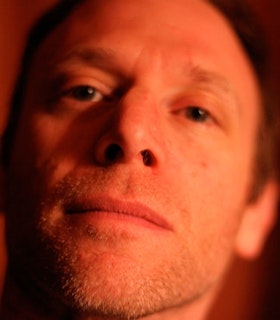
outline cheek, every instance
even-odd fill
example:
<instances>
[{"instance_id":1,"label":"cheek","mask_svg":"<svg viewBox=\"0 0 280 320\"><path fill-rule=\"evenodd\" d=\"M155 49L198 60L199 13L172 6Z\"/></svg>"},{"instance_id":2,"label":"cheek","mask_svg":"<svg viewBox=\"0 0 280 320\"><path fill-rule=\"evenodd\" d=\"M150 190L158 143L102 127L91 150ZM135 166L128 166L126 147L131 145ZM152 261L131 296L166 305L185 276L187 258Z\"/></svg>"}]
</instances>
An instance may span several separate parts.
<instances>
[{"instance_id":1,"label":"cheek","mask_svg":"<svg viewBox=\"0 0 280 320\"><path fill-rule=\"evenodd\" d=\"M185 224L189 224L188 229L194 234L198 234L202 237L209 237L214 234L221 235L229 232L234 233L238 225L241 213L246 204L250 174L249 173L249 163L240 165L238 148L231 148L219 145L209 143L203 145L189 146L188 150L181 150L177 155L172 158L173 165L169 166L168 174L170 181L166 184L174 187L173 197L184 213L181 218L183 222L180 231L184 234Z\"/></svg>"},{"instance_id":2,"label":"cheek","mask_svg":"<svg viewBox=\"0 0 280 320\"><path fill-rule=\"evenodd\" d=\"M169 207L173 205L174 210L176 210L176 232L177 246L181 248L188 248L188 253L196 268L196 272L200 272L206 278L216 278L219 273L226 268L229 263L234 252L235 237L239 226L239 223L245 203L244 194L245 185L244 181L238 182L238 175L234 169L235 168L234 161L228 161L225 163L212 155L207 157L204 153L196 153L192 157L188 151L188 156L176 157L176 163L174 159L174 167L170 166L169 175L169 180L164 183L168 186L169 198L168 203Z\"/></svg>"},{"instance_id":3,"label":"cheek","mask_svg":"<svg viewBox=\"0 0 280 320\"><path fill-rule=\"evenodd\" d=\"M79 129L71 126L71 121L62 120L58 121L52 117L47 115L42 116L35 113L28 117L24 115L17 133L11 156L11 165L16 175L21 176L26 179L31 176L35 176L51 185L54 184L63 177L76 166L78 161L77 157L84 157L85 152L88 148L89 140L86 136L81 136Z\"/></svg>"},{"instance_id":4,"label":"cheek","mask_svg":"<svg viewBox=\"0 0 280 320\"><path fill-rule=\"evenodd\" d=\"M227 162L227 165L211 158L199 161L197 157L197 163L190 168L186 168L184 172L177 172L177 193L180 193L180 197L177 196L178 203L181 208L181 223L177 224L177 231L182 242L187 244L190 249L192 256L196 259L198 264L203 263L205 270L205 274L219 270L223 270L233 254L235 239L239 226L241 217L246 204L245 194L247 190L245 181L238 181L239 174L232 162ZM185 186L184 190L180 189L181 184Z\"/></svg>"}]
</instances>

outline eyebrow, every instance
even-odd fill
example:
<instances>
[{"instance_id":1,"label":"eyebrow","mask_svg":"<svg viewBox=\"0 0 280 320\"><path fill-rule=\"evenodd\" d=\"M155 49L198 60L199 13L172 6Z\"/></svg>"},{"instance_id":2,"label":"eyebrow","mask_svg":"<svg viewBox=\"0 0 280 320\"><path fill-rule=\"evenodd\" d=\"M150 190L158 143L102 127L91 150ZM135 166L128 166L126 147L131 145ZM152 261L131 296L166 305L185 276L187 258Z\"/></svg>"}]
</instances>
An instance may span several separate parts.
<instances>
[{"instance_id":1,"label":"eyebrow","mask_svg":"<svg viewBox=\"0 0 280 320\"><path fill-rule=\"evenodd\" d=\"M118 66L116 62L116 54L113 50L105 48L98 47L93 49L85 48L76 48L73 50L71 50L66 54L59 58L55 61L55 65L61 66L78 63L83 63L88 66L96 68L101 68L106 71L107 70L111 72L114 71L119 74L121 72L116 72Z\"/></svg>"},{"instance_id":2,"label":"eyebrow","mask_svg":"<svg viewBox=\"0 0 280 320\"><path fill-rule=\"evenodd\" d=\"M203 69L199 66L191 66L189 73L189 77L192 83L196 86L201 89L205 89L210 92L222 94L231 104L235 104L238 109L240 108L240 101L236 92L230 82L222 75L216 72Z\"/></svg>"},{"instance_id":3,"label":"eyebrow","mask_svg":"<svg viewBox=\"0 0 280 320\"><path fill-rule=\"evenodd\" d=\"M84 64L94 68L99 68L105 71L112 73L117 76L123 75L120 70L116 52L112 49L100 47L92 48L75 48L56 60L55 64L62 67L66 64L84 63ZM205 89L216 94L218 92L229 99L239 107L240 102L236 93L233 87L227 79L222 75L216 72L202 68L198 65L188 65L183 71L187 79L198 88ZM122 63L126 63L123 60Z\"/></svg>"},{"instance_id":4,"label":"eyebrow","mask_svg":"<svg viewBox=\"0 0 280 320\"><path fill-rule=\"evenodd\" d=\"M223 76L220 74L213 71L209 71L201 68L202 67L197 66L193 66L190 71L189 74L190 74L190 78L193 82L198 84L202 86L204 85L207 86L211 86L219 88L227 94L233 94L235 97L236 95L232 86L228 80Z\"/></svg>"}]
</instances>

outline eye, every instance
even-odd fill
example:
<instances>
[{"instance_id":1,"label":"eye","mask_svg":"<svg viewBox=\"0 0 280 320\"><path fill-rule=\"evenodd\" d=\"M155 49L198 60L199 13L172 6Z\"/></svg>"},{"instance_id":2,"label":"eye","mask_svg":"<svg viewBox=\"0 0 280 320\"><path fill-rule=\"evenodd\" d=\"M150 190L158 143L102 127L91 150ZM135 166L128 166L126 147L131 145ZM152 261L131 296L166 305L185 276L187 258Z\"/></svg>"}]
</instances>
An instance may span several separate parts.
<instances>
[{"instance_id":1,"label":"eye","mask_svg":"<svg viewBox=\"0 0 280 320\"><path fill-rule=\"evenodd\" d=\"M208 111L200 107L196 106L190 106L185 109L184 108L185 117L193 121L198 122L204 122L210 119L211 117L211 116Z\"/></svg>"},{"instance_id":2,"label":"eye","mask_svg":"<svg viewBox=\"0 0 280 320\"><path fill-rule=\"evenodd\" d=\"M85 85L82 85L74 87L67 91L66 95L76 100L81 101L89 101L96 102L100 101L105 98L104 97L103 94L93 87Z\"/></svg>"}]
</instances>

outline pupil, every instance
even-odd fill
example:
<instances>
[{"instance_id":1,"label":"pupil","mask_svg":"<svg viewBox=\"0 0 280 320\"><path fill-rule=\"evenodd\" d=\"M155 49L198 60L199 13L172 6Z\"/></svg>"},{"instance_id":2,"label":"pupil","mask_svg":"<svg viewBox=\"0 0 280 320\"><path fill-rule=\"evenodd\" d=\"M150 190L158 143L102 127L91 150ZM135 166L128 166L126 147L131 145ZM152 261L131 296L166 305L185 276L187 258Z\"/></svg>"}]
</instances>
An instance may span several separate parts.
<instances>
[{"instance_id":1,"label":"pupil","mask_svg":"<svg viewBox=\"0 0 280 320\"><path fill-rule=\"evenodd\" d=\"M81 86L77 88L76 88L73 93L74 97L80 100L91 100L95 93L95 89L91 87L87 86Z\"/></svg>"},{"instance_id":2,"label":"pupil","mask_svg":"<svg viewBox=\"0 0 280 320\"><path fill-rule=\"evenodd\" d=\"M200 121L204 121L206 119L207 115L207 113L203 110L202 110L199 108L192 108L191 113L192 116L194 120Z\"/></svg>"}]
</instances>

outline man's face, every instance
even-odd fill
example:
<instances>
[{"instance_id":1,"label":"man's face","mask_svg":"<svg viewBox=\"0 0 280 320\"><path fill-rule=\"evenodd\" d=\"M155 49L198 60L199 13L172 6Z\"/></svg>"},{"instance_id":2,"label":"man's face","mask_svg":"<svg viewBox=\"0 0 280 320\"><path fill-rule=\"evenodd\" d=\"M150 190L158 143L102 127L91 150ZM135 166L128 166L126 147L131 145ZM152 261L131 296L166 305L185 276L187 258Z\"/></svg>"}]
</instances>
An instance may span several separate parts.
<instances>
[{"instance_id":1,"label":"man's face","mask_svg":"<svg viewBox=\"0 0 280 320\"><path fill-rule=\"evenodd\" d=\"M8 201L7 230L11 264L28 284L33 283L51 296L79 309L94 310L110 314L143 315L193 301L213 287L221 278L234 252L241 218L246 210L252 181L252 172L260 111L257 85L250 65L235 35L223 17L205 1L191 0L162 1L156 0L110 1L88 1L80 7L48 37L35 55L29 76L19 125L13 147L7 175L8 185Z\"/></svg>"}]
</instances>

